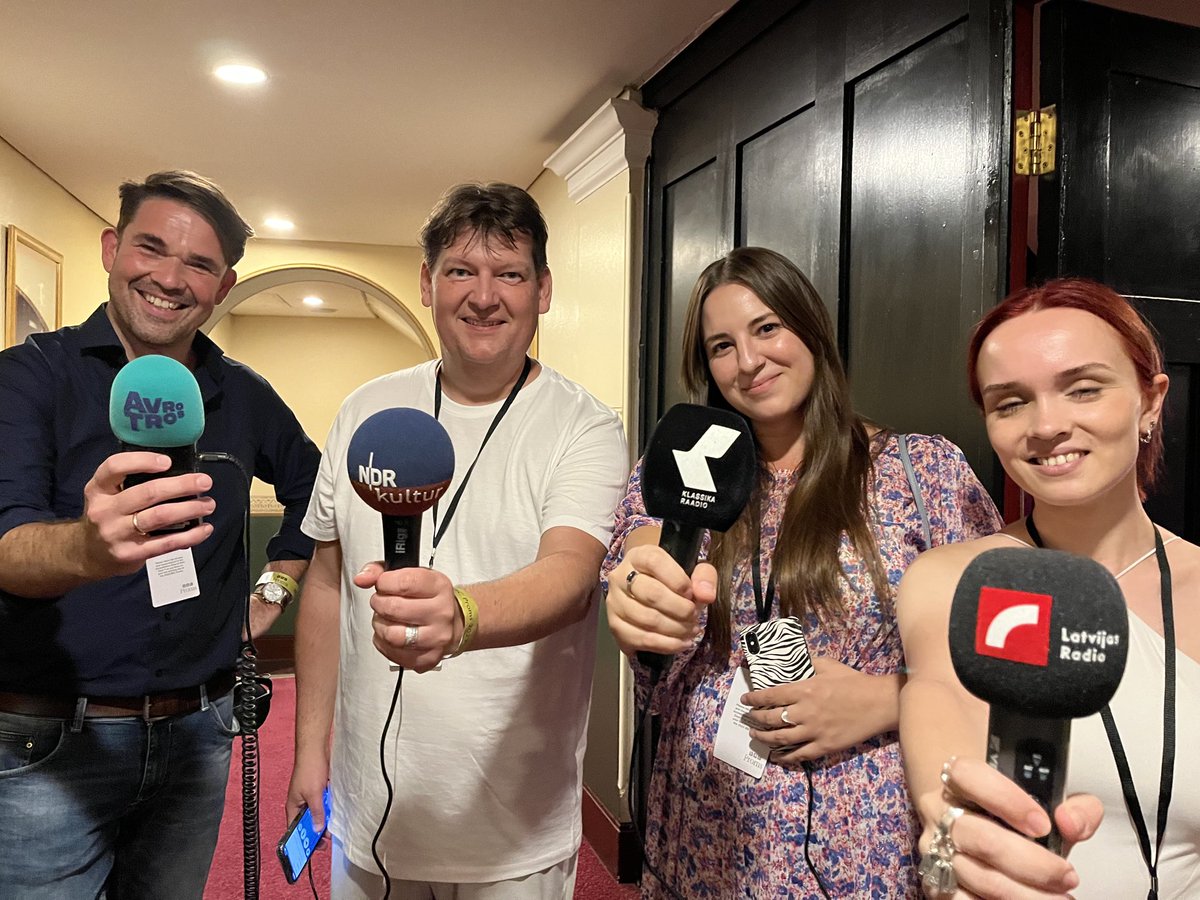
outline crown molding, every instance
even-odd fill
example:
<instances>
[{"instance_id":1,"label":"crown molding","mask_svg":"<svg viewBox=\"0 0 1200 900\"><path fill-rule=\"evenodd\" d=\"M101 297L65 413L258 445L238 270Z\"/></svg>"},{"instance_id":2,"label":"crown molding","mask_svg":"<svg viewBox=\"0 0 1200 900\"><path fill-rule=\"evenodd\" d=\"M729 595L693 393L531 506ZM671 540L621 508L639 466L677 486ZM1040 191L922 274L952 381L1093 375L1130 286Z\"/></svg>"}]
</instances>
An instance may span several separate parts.
<instances>
[{"instance_id":1,"label":"crown molding","mask_svg":"<svg viewBox=\"0 0 1200 900\"><path fill-rule=\"evenodd\" d=\"M636 100L619 97L608 100L545 161L544 166L566 181L569 198L578 203L618 175L632 168L643 168L650 152L652 135L657 121L657 113L641 106Z\"/></svg>"}]
</instances>

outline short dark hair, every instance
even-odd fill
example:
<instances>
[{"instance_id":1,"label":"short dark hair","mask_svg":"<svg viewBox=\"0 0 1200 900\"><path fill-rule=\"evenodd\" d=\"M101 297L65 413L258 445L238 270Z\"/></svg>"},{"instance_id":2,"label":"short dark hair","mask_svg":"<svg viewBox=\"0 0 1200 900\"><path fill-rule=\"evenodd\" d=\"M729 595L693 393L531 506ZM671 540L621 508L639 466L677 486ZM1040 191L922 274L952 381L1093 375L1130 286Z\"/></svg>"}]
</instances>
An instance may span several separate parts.
<instances>
[{"instance_id":1,"label":"short dark hair","mask_svg":"<svg viewBox=\"0 0 1200 900\"><path fill-rule=\"evenodd\" d=\"M459 184L444 193L421 228L419 239L427 266L432 269L441 253L453 244L465 231L486 242L497 237L510 247L515 247L518 236L526 236L531 242L535 272L540 276L547 268L546 246L547 240L547 226L538 204L526 191L510 184L493 182Z\"/></svg>"},{"instance_id":2,"label":"short dark hair","mask_svg":"<svg viewBox=\"0 0 1200 900\"><path fill-rule=\"evenodd\" d=\"M144 182L127 181L121 184L119 191L121 201L119 217L116 229L119 236L135 216L142 202L151 197L174 200L189 206L209 222L216 233L227 266L233 267L243 256L247 239L254 234L253 229L241 217L218 185L204 176L186 170L172 170L155 173L147 177Z\"/></svg>"}]
</instances>

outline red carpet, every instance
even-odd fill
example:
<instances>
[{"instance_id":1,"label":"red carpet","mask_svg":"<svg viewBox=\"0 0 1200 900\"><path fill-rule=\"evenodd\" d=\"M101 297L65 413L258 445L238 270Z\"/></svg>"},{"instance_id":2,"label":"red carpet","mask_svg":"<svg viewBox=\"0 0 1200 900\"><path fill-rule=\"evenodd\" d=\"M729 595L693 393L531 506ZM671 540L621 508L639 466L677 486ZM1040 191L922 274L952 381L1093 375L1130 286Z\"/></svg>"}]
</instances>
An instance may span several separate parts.
<instances>
[{"instance_id":1,"label":"red carpet","mask_svg":"<svg viewBox=\"0 0 1200 900\"><path fill-rule=\"evenodd\" d=\"M288 676L274 676L274 694L270 717L260 733L262 865L259 897L263 900L312 897L306 872L295 885L287 885L275 852L275 846L287 825L283 809L291 767L295 706L294 679ZM236 900L243 897L240 759L241 741L235 739L231 775L227 792L226 810L204 900ZM578 864L575 900L613 900L638 897L637 887L617 884L585 841ZM327 842L323 841L313 859L315 884L322 900L329 897L329 855Z\"/></svg>"}]
</instances>

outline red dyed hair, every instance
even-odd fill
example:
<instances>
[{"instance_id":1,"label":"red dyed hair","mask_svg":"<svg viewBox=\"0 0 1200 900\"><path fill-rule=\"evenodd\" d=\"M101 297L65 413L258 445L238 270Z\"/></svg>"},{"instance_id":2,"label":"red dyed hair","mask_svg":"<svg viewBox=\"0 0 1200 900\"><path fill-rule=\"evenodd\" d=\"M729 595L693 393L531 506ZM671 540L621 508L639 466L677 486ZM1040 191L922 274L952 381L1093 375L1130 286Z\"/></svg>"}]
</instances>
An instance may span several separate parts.
<instances>
[{"instance_id":1,"label":"red dyed hair","mask_svg":"<svg viewBox=\"0 0 1200 900\"><path fill-rule=\"evenodd\" d=\"M1059 278L1035 287L1028 287L1015 292L986 314L973 329L968 348L968 382L971 399L981 408L983 404L977 369L977 362L983 343L993 330L1003 323L1026 313L1053 308L1077 309L1095 315L1115 330L1135 370L1139 383L1145 393L1151 391L1153 377L1163 372L1164 366L1161 350L1149 326L1126 299L1107 286L1085 278ZM1137 467L1139 488L1143 495L1152 488L1159 474L1163 450L1162 427L1153 430L1149 444L1140 444Z\"/></svg>"}]
</instances>

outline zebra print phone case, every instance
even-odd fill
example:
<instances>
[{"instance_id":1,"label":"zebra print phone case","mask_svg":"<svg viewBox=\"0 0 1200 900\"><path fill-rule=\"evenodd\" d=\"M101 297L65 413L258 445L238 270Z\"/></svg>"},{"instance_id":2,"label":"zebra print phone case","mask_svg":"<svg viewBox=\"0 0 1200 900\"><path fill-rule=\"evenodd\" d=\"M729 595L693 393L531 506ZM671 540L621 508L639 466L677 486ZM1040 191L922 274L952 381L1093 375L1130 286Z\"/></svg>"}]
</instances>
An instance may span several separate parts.
<instances>
[{"instance_id":1,"label":"zebra print phone case","mask_svg":"<svg viewBox=\"0 0 1200 900\"><path fill-rule=\"evenodd\" d=\"M752 688L756 690L801 680L812 676L814 671L801 622L795 617L784 617L757 624L746 630L741 637L742 647L749 671L749 681Z\"/></svg>"}]
</instances>

